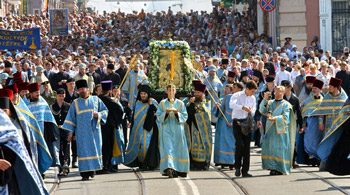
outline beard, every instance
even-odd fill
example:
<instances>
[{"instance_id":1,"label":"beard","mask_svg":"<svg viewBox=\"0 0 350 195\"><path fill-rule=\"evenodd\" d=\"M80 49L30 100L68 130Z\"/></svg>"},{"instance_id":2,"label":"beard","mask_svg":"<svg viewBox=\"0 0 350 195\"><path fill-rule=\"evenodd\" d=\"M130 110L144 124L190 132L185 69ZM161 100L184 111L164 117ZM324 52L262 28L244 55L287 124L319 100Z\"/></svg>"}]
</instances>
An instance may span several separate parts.
<instances>
[{"instance_id":1,"label":"beard","mask_svg":"<svg viewBox=\"0 0 350 195\"><path fill-rule=\"evenodd\" d=\"M39 100L39 95L38 97L32 96L30 96L31 103L32 102L38 102Z\"/></svg>"},{"instance_id":2,"label":"beard","mask_svg":"<svg viewBox=\"0 0 350 195\"><path fill-rule=\"evenodd\" d=\"M195 102L202 102L203 98L204 97L195 97Z\"/></svg>"},{"instance_id":3,"label":"beard","mask_svg":"<svg viewBox=\"0 0 350 195\"><path fill-rule=\"evenodd\" d=\"M147 103L148 101L148 99L141 99L142 104L143 103Z\"/></svg>"},{"instance_id":4,"label":"beard","mask_svg":"<svg viewBox=\"0 0 350 195\"><path fill-rule=\"evenodd\" d=\"M209 75L209 79L212 80L214 80L215 76L216 75Z\"/></svg>"},{"instance_id":5,"label":"beard","mask_svg":"<svg viewBox=\"0 0 350 195\"><path fill-rule=\"evenodd\" d=\"M87 92L81 92L80 94L79 92L79 97L84 99L88 97L89 95L89 93Z\"/></svg>"}]
</instances>

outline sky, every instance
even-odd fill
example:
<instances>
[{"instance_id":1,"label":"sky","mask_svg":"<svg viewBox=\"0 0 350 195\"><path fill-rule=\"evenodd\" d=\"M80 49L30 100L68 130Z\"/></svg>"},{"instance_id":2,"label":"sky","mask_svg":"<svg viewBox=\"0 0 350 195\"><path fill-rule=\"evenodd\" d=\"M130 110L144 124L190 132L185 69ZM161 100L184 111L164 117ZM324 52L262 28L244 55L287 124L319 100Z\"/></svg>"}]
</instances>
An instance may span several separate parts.
<instances>
[{"instance_id":1,"label":"sky","mask_svg":"<svg viewBox=\"0 0 350 195\"><path fill-rule=\"evenodd\" d=\"M165 1L161 1L135 2L129 1L131 2L119 2L119 3L115 0L115 2L104 2L104 0L88 0L88 7L91 7L94 11L94 7L100 14L104 11L110 12L115 11L117 12L120 7L122 12L130 13L134 10L139 11L143 8L146 12L150 12L167 11L169 6L171 6L171 9L176 13L177 11L188 12L192 9L196 11L206 10L208 12L212 12L212 7L211 0L183 0ZM183 5L181 10L180 4Z\"/></svg>"}]
</instances>

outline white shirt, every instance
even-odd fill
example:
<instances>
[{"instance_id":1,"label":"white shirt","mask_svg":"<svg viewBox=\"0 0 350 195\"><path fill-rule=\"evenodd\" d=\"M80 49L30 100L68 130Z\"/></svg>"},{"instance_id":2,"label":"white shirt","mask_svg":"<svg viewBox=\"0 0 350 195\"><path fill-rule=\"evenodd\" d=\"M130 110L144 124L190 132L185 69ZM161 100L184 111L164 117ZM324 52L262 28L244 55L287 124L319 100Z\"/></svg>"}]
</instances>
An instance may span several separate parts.
<instances>
[{"instance_id":1,"label":"white shirt","mask_svg":"<svg viewBox=\"0 0 350 195\"><path fill-rule=\"evenodd\" d=\"M290 81L291 83L292 81L291 75L288 71L284 70L285 71L279 71L276 75L276 79L275 77L276 81L276 85L279 85L277 86L281 85L281 81L286 80Z\"/></svg>"},{"instance_id":2,"label":"white shirt","mask_svg":"<svg viewBox=\"0 0 350 195\"><path fill-rule=\"evenodd\" d=\"M231 96L230 102L229 104L231 109L233 109L232 112L232 118L235 119L244 119L248 116L248 112L247 112L243 110L242 109L243 106L250 107L252 111L252 115L254 115L257 108L256 107L256 100L254 95L250 96L248 96L245 94L245 90L236 93Z\"/></svg>"}]
</instances>

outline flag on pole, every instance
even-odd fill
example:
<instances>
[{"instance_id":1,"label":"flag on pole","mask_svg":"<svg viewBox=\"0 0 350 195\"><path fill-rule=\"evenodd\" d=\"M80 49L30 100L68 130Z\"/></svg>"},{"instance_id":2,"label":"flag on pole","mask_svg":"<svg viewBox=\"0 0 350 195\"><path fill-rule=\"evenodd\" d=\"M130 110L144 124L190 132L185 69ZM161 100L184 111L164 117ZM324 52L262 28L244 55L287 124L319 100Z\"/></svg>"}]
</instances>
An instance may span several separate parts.
<instances>
[{"instance_id":1,"label":"flag on pole","mask_svg":"<svg viewBox=\"0 0 350 195\"><path fill-rule=\"evenodd\" d=\"M42 7L41 5L42 14L47 14L48 10L48 0L42 0L42 5L41 3Z\"/></svg>"}]
</instances>

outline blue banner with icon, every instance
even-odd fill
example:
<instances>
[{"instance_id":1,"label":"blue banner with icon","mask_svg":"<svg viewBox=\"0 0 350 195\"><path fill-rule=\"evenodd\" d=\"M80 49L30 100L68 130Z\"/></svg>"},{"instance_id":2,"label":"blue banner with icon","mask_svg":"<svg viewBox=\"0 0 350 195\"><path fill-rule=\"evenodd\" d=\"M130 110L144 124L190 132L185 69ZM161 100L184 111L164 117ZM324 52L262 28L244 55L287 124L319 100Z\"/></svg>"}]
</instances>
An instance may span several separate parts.
<instances>
[{"instance_id":1,"label":"blue banner with icon","mask_svg":"<svg viewBox=\"0 0 350 195\"><path fill-rule=\"evenodd\" d=\"M37 50L41 49L40 38L40 28L31 28L33 29L28 29L15 31L7 30L0 30L0 49L15 50Z\"/></svg>"}]
</instances>

